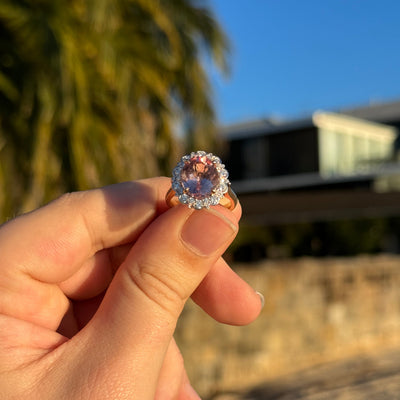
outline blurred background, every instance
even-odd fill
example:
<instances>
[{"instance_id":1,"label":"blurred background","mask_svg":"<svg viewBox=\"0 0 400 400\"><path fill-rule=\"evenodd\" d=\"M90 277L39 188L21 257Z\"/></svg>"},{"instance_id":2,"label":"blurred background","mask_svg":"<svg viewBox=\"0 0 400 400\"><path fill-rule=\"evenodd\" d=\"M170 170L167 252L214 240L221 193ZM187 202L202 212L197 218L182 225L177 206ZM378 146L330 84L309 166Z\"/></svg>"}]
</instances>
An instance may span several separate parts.
<instances>
[{"instance_id":1,"label":"blurred background","mask_svg":"<svg viewBox=\"0 0 400 400\"><path fill-rule=\"evenodd\" d=\"M288 399L295 398L332 399L395 398L393 393L400 393L400 256L400 50L399 3L395 0L260 1L142 0L0 0L0 221L41 206L66 191L82 190L116 182L167 174L185 152L202 149L222 155L244 209L239 237L225 255L234 269L267 298L260 318L248 327L220 326L192 304L186 306L176 332L193 385L205 399Z\"/></svg>"}]
</instances>

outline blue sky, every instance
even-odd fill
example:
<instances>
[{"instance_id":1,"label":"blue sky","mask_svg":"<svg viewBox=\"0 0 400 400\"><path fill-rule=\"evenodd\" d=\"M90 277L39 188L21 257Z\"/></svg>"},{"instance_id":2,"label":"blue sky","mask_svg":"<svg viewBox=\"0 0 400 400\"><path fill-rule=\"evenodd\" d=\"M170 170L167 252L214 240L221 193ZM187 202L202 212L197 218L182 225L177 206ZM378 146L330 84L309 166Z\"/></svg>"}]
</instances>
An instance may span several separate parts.
<instances>
[{"instance_id":1,"label":"blue sky","mask_svg":"<svg viewBox=\"0 0 400 400\"><path fill-rule=\"evenodd\" d=\"M308 115L316 109L332 110L378 102L400 99L400 0L210 0L210 4L217 18L231 39L232 46L230 79L225 79L212 72L212 80L219 123L226 124L245 120L274 116L284 118L294 118Z\"/></svg>"}]
</instances>

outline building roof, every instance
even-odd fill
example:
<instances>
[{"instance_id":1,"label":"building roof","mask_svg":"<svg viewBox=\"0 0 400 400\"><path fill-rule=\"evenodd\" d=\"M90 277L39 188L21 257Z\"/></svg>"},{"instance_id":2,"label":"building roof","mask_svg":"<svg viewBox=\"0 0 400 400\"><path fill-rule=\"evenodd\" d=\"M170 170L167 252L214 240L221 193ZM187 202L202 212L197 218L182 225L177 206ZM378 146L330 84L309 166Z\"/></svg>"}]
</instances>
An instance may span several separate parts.
<instances>
[{"instance_id":1,"label":"building roof","mask_svg":"<svg viewBox=\"0 0 400 400\"><path fill-rule=\"evenodd\" d=\"M269 135L289 131L298 130L310 127L313 127L312 117L302 119L288 120L264 119L259 119L251 121L247 121L233 124L222 127L219 130L220 134L227 139L231 140L238 139L245 137L253 137Z\"/></svg>"},{"instance_id":2,"label":"building roof","mask_svg":"<svg viewBox=\"0 0 400 400\"><path fill-rule=\"evenodd\" d=\"M364 136L367 134L371 137L375 137L376 139L385 140L391 142L397 137L397 129L389 125L369 120L359 118L352 115L327 112L321 112L317 111L313 115L312 119L315 126L319 128L326 129L337 132L337 131L350 133L356 136Z\"/></svg>"},{"instance_id":3,"label":"building roof","mask_svg":"<svg viewBox=\"0 0 400 400\"><path fill-rule=\"evenodd\" d=\"M311 115L307 117L289 120L282 120L274 118L259 119L241 122L221 127L219 131L222 136L229 140L233 140L243 138L262 136L280 133L282 132L299 130L314 127L313 116ZM371 104L367 106L337 110L336 113L380 123L400 125L400 100L391 102Z\"/></svg>"},{"instance_id":4,"label":"building roof","mask_svg":"<svg viewBox=\"0 0 400 400\"><path fill-rule=\"evenodd\" d=\"M397 101L381 103L371 103L370 105L366 106L349 109L344 109L337 111L341 113L363 119L384 123L388 124L393 123L400 123L400 100Z\"/></svg>"}]
</instances>

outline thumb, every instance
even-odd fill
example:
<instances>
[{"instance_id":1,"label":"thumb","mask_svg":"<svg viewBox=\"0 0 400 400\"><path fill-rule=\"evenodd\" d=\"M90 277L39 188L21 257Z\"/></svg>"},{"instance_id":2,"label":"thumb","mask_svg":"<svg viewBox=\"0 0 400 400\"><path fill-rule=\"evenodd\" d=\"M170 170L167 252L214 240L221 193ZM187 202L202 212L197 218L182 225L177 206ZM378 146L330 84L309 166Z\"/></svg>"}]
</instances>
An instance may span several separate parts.
<instances>
[{"instance_id":1,"label":"thumb","mask_svg":"<svg viewBox=\"0 0 400 400\"><path fill-rule=\"evenodd\" d=\"M221 207L208 210L195 211L186 207L178 206L169 210L156 219L139 238L113 280L96 315L81 333L87 336L85 348L90 353L90 347L96 346L99 359L95 364L106 361L112 367L107 369L107 375L98 380L103 394L109 380L118 377L118 384L141 398L152 398L163 360L174 331L177 320L185 302L232 241L237 231L237 221L233 213ZM136 382L131 382L134 375Z\"/></svg>"}]
</instances>

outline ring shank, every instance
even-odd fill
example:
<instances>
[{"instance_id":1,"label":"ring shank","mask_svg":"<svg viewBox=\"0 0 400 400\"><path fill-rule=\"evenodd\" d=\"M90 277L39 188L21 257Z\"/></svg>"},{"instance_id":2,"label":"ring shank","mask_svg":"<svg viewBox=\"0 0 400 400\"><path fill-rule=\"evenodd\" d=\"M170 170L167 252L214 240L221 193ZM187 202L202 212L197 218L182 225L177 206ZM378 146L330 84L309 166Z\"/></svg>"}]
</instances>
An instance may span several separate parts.
<instances>
[{"instance_id":1,"label":"ring shank","mask_svg":"<svg viewBox=\"0 0 400 400\"><path fill-rule=\"evenodd\" d=\"M230 210L233 210L236 206L238 202L238 199L236 195L230 186L227 193L225 193L221 200L219 204L226 208ZM172 188L170 188L167 193L165 198L166 202L169 207L173 207L177 205L181 204L175 192Z\"/></svg>"}]
</instances>

